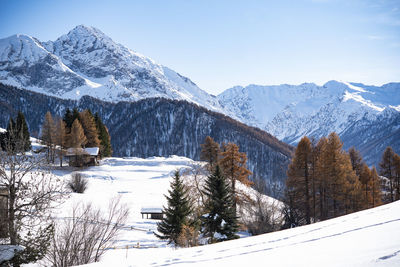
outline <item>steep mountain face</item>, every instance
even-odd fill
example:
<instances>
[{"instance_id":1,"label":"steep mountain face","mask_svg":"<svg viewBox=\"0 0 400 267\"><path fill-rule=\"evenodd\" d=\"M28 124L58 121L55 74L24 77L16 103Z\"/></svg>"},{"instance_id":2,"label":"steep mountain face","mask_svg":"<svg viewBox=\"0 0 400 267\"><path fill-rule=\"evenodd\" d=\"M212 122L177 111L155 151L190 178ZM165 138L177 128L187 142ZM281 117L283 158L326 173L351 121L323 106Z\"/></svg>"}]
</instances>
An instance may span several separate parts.
<instances>
[{"instance_id":1,"label":"steep mountain face","mask_svg":"<svg viewBox=\"0 0 400 267\"><path fill-rule=\"evenodd\" d=\"M241 121L249 125L256 126L267 131L281 140L294 145L305 135L316 138L325 136L334 131L338 133L344 142L344 147L354 146L361 151L369 164L376 164L380 159L380 155L386 145L397 145L387 139L377 138L383 129L387 132L382 136L397 136L399 128L390 124L395 123L400 113L400 83L391 83L379 87L360 84L331 81L322 86L312 84L269 86L263 86L251 85L247 87L235 87L227 90L218 96L219 100L226 110L236 114ZM374 153L366 147L373 143L377 144ZM367 124L371 127L363 127Z\"/></svg>"},{"instance_id":2,"label":"steep mountain face","mask_svg":"<svg viewBox=\"0 0 400 267\"><path fill-rule=\"evenodd\" d=\"M257 175L265 178L271 184L270 188L283 185L290 156L292 152L292 147L278 140L269 134L257 128L247 126L226 116L185 101L181 101L158 98L151 98L133 102L124 102L112 103L85 96L78 100L65 100L1 84L0 86L0 127L6 127L9 117L14 116L20 110L25 114L30 131L37 135L45 114L49 110L55 115L62 116L67 108L76 107L81 110L89 108L94 112L98 112L110 131L115 156L136 156L141 157L179 155L189 157L196 160L200 158L200 146L208 134L218 142L233 142L239 145L241 151L246 152L248 159L248 166Z\"/></svg>"},{"instance_id":3,"label":"steep mountain face","mask_svg":"<svg viewBox=\"0 0 400 267\"><path fill-rule=\"evenodd\" d=\"M99 30L92 27L80 25L56 40L43 43L32 37L24 35L16 35L0 40L0 82L67 99L78 99L84 95L88 95L102 100L115 102L122 101L135 101L146 98L157 97L162 97L170 99L186 100L206 107L212 110L221 111L219 103L215 96L211 96L202 90L188 78L184 77L170 69L121 45L114 42Z\"/></svg>"}]
</instances>

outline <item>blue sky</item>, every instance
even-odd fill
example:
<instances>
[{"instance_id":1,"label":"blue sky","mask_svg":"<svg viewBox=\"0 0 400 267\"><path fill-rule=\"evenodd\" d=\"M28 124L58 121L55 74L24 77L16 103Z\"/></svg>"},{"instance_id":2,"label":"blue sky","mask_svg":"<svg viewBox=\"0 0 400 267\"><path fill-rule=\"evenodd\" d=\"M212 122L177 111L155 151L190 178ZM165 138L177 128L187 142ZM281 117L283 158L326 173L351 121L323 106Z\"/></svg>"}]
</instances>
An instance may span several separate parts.
<instances>
[{"instance_id":1,"label":"blue sky","mask_svg":"<svg viewBox=\"0 0 400 267\"><path fill-rule=\"evenodd\" d=\"M71 0L67 1L14 1L1 0L0 17L0 38L7 37L16 33L22 33L37 37L41 41L54 40L77 25L82 24L96 27L116 41L190 78L203 89L213 94L217 94L234 85L260 84L264 85L285 83L292 84L311 82L322 84L332 79L359 82L378 85L393 81L400 81L400 1L355 1L327 0L267 1L206 1L185 0L177 1L158 0L132 1Z\"/></svg>"}]
</instances>

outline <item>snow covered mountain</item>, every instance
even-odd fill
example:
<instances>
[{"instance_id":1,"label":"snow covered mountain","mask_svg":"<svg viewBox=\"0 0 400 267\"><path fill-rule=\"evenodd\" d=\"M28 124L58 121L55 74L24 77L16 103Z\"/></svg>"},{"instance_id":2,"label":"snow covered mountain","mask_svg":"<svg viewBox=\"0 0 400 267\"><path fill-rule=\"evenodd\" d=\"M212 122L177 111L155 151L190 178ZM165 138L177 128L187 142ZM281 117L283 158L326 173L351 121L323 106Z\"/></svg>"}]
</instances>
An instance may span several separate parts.
<instances>
[{"instance_id":1,"label":"snow covered mountain","mask_svg":"<svg viewBox=\"0 0 400 267\"><path fill-rule=\"evenodd\" d=\"M170 69L117 43L96 28L81 25L76 27L67 34L62 36L55 41L41 42L35 38L25 35L16 35L0 40L0 82L63 98L78 99L85 94L103 100L115 102L122 101L135 101L146 98L155 97L162 97L170 99L184 100L198 104L212 110L221 111L219 103L215 96L210 95L201 89L189 79Z\"/></svg>"},{"instance_id":2,"label":"snow covered mountain","mask_svg":"<svg viewBox=\"0 0 400 267\"><path fill-rule=\"evenodd\" d=\"M250 85L246 87L237 86L225 91L217 97L213 96L202 90L187 78L168 68L117 43L96 28L80 25L55 41L41 42L32 36L16 35L0 40L0 82L22 88L66 99L77 100L86 95L102 100L115 103L121 101L133 102L144 99L160 97L176 100L183 100L200 105L210 110L222 113L251 126L255 126L270 133L286 143L295 144L305 135L317 138L327 135L334 130L343 138L345 148L355 145L362 152L363 156L369 158L368 164L377 164L385 145L391 145L400 149L400 143L392 136L400 136L400 128L396 125L400 111L400 83L390 83L380 87L354 83L331 81L321 86L311 83L306 83L299 85L288 85L268 86ZM385 131L387 135L381 135L379 131ZM374 143L377 149L371 149ZM380 136L379 141L373 136Z\"/></svg>"},{"instance_id":3,"label":"snow covered mountain","mask_svg":"<svg viewBox=\"0 0 400 267\"><path fill-rule=\"evenodd\" d=\"M234 87L223 92L217 97L226 110L235 114L242 122L265 130L278 138L290 144L295 144L305 135L317 138L327 135L334 130L341 136L351 128L353 132L358 130L353 127L361 120L368 121L369 124L383 124L382 115L386 118L400 114L400 83L390 83L379 87L353 83L330 81L322 86L318 86L312 83L305 83L297 86L291 85L267 86L250 85L246 87ZM353 139L346 139L345 148L355 144ZM370 136L377 134L368 128L363 130L369 132ZM400 131L395 126L391 131ZM364 142L369 141L367 136Z\"/></svg>"}]
</instances>

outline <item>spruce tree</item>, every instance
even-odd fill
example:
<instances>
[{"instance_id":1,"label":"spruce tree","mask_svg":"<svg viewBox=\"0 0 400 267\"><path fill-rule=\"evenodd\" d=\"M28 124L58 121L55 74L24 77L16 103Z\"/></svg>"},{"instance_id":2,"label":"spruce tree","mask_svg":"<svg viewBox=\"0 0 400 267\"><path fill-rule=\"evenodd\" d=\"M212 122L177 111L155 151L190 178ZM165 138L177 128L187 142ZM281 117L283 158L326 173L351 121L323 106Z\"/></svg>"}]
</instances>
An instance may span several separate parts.
<instances>
[{"instance_id":1,"label":"spruce tree","mask_svg":"<svg viewBox=\"0 0 400 267\"><path fill-rule=\"evenodd\" d=\"M168 244L173 243L176 247L178 244L178 239L181 234L183 230L184 226L189 224L189 216L192 210L191 205L179 173L177 170L174 175L173 181L171 183L171 188L167 197L167 207L164 207L163 210L164 216L160 223L157 224L157 229L160 234L155 234L158 238L169 241Z\"/></svg>"},{"instance_id":2,"label":"spruce tree","mask_svg":"<svg viewBox=\"0 0 400 267\"><path fill-rule=\"evenodd\" d=\"M63 119L65 123L67 128L70 129L72 126L72 124L74 120L71 110L68 107L64 115Z\"/></svg>"},{"instance_id":3,"label":"spruce tree","mask_svg":"<svg viewBox=\"0 0 400 267\"><path fill-rule=\"evenodd\" d=\"M15 153L16 151L17 132L16 128L16 124L12 117L10 117L7 127L4 140L5 140L4 143L5 145L4 150L5 150L11 153Z\"/></svg>"},{"instance_id":4,"label":"spruce tree","mask_svg":"<svg viewBox=\"0 0 400 267\"><path fill-rule=\"evenodd\" d=\"M228 182L223 176L219 166L217 165L213 174L208 177L205 183L204 193L207 197L207 201L205 205L205 211L209 213L202 216L202 234L209 239L209 243L211 243L239 238L236 234L238 228L234 197Z\"/></svg>"},{"instance_id":5,"label":"spruce tree","mask_svg":"<svg viewBox=\"0 0 400 267\"><path fill-rule=\"evenodd\" d=\"M97 112L94 117L98 134L98 138L100 141L100 156L103 157L108 157L112 155L111 139L107 128L103 123Z\"/></svg>"},{"instance_id":6,"label":"spruce tree","mask_svg":"<svg viewBox=\"0 0 400 267\"><path fill-rule=\"evenodd\" d=\"M30 135L26 121L24 116L22 112L18 112L17 118L16 121L16 127L18 139L19 146L18 149L20 151L27 151L31 149L31 146Z\"/></svg>"}]
</instances>

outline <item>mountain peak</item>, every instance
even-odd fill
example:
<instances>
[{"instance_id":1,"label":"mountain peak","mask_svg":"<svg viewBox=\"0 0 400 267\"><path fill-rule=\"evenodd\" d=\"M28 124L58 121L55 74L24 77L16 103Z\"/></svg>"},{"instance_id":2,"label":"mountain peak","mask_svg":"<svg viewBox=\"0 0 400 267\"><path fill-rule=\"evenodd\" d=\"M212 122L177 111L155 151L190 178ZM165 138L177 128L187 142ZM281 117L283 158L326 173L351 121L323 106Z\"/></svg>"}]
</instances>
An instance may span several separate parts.
<instances>
[{"instance_id":1,"label":"mountain peak","mask_svg":"<svg viewBox=\"0 0 400 267\"><path fill-rule=\"evenodd\" d=\"M0 61L4 61L8 62L16 60L27 60L31 61L32 59L37 60L47 55L48 53L37 39L28 35L20 34L16 34L9 37L0 40Z\"/></svg>"},{"instance_id":2,"label":"mountain peak","mask_svg":"<svg viewBox=\"0 0 400 267\"><path fill-rule=\"evenodd\" d=\"M103 32L96 28L91 26L83 25L79 25L74 28L67 34L68 36L75 35L79 35L84 37L91 36L98 37L96 38L102 37L106 37L106 36Z\"/></svg>"}]
</instances>

